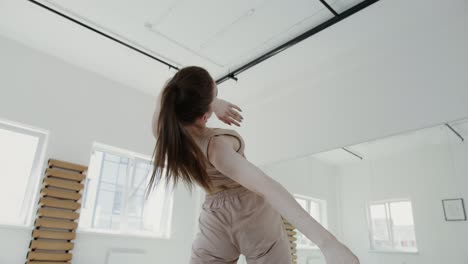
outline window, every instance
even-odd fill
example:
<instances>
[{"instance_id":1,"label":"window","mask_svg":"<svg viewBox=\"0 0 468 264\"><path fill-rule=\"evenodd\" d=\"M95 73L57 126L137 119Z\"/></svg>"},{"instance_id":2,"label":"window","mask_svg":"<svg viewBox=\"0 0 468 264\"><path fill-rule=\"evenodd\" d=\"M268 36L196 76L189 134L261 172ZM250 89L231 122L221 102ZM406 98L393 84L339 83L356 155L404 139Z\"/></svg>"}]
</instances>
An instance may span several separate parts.
<instances>
[{"instance_id":1,"label":"window","mask_svg":"<svg viewBox=\"0 0 468 264\"><path fill-rule=\"evenodd\" d=\"M368 204L369 223L371 246L372 250L396 251L413 252L417 252L417 248L416 241L411 200L394 200L390 201L373 202Z\"/></svg>"},{"instance_id":2,"label":"window","mask_svg":"<svg viewBox=\"0 0 468 264\"><path fill-rule=\"evenodd\" d=\"M37 187L41 178L41 173L44 159L44 155L48 132L5 121L0 121L0 174L4 182L0 186L0 224L23 226L32 226L35 201L37 193Z\"/></svg>"},{"instance_id":3,"label":"window","mask_svg":"<svg viewBox=\"0 0 468 264\"><path fill-rule=\"evenodd\" d=\"M170 234L170 224L172 213L173 196L171 191L166 189L164 179L157 185L146 201L144 195L152 173L151 158L131 152L118 149L100 144L95 144L90 164L84 192L79 226L81 230L90 230L99 232L151 236L168 238Z\"/></svg>"},{"instance_id":4,"label":"window","mask_svg":"<svg viewBox=\"0 0 468 264\"><path fill-rule=\"evenodd\" d=\"M313 198L300 195L294 195L296 200L314 219L326 228L327 228L326 207L326 201ZM308 249L314 249L319 248L304 235L297 230L297 248Z\"/></svg>"}]
</instances>

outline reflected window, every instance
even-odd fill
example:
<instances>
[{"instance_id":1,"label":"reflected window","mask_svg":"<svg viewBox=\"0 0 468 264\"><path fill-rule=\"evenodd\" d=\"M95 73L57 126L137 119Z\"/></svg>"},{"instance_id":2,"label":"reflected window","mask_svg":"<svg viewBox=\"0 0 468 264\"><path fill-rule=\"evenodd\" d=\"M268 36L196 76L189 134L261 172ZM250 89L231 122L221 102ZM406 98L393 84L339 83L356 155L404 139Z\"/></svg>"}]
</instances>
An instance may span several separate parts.
<instances>
[{"instance_id":1,"label":"reflected window","mask_svg":"<svg viewBox=\"0 0 468 264\"><path fill-rule=\"evenodd\" d=\"M169 237L173 198L172 191L166 190L164 179L156 186L146 201L145 196L145 191L150 179L153 167L150 158L128 151L120 150L96 143L91 159L85 190L79 229L108 233L133 234L137 235L161 237Z\"/></svg>"},{"instance_id":2,"label":"reflected window","mask_svg":"<svg viewBox=\"0 0 468 264\"><path fill-rule=\"evenodd\" d=\"M368 205L369 215L369 223L371 246L373 250L396 251L417 252L417 248L413 216L411 200L400 200L396 201L389 201L373 202Z\"/></svg>"},{"instance_id":3,"label":"reflected window","mask_svg":"<svg viewBox=\"0 0 468 264\"><path fill-rule=\"evenodd\" d=\"M297 202L318 222L326 228L327 228L326 213L326 201L314 198L301 195L294 195ZM297 248L306 249L308 248L313 249L317 249L318 247L304 235L296 229L297 233Z\"/></svg>"}]
</instances>

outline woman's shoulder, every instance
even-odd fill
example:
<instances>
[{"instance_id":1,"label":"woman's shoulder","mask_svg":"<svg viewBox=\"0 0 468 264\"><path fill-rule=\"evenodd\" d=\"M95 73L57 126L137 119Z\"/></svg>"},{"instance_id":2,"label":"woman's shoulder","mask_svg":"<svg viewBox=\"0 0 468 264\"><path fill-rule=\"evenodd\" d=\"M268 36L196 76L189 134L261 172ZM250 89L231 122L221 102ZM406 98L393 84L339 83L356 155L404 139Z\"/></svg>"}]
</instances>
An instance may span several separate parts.
<instances>
[{"instance_id":1,"label":"woman's shoulder","mask_svg":"<svg viewBox=\"0 0 468 264\"><path fill-rule=\"evenodd\" d=\"M242 141L244 140L240 133L236 130L228 128L212 128L209 137L210 138L213 136L226 135L235 137Z\"/></svg>"},{"instance_id":2,"label":"woman's shoulder","mask_svg":"<svg viewBox=\"0 0 468 264\"><path fill-rule=\"evenodd\" d=\"M243 138L242 137L239 132L233 129L225 128L213 128L213 132L212 135L228 135L227 140L234 144L236 152L237 151L243 151L245 147L245 143Z\"/></svg>"},{"instance_id":3,"label":"woman's shoulder","mask_svg":"<svg viewBox=\"0 0 468 264\"><path fill-rule=\"evenodd\" d=\"M234 134L240 136L240 133L237 131L233 129L227 128L211 128L213 134Z\"/></svg>"}]
</instances>

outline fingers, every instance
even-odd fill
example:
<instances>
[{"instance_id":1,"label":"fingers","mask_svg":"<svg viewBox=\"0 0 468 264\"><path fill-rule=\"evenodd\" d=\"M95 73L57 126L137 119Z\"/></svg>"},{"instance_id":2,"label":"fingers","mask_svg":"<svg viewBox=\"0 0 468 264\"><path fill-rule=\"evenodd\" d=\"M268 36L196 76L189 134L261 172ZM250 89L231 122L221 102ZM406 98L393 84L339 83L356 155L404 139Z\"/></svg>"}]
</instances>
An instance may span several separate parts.
<instances>
[{"instance_id":1,"label":"fingers","mask_svg":"<svg viewBox=\"0 0 468 264\"><path fill-rule=\"evenodd\" d=\"M235 125L240 127L240 124L243 120L244 119L242 115L235 110L242 111L240 107L234 104L230 103L229 103L225 105L228 106L224 109L224 113L221 113L217 114L219 120L229 125L235 124Z\"/></svg>"},{"instance_id":2,"label":"fingers","mask_svg":"<svg viewBox=\"0 0 468 264\"><path fill-rule=\"evenodd\" d=\"M243 117L237 112L232 109L229 109L228 113L229 113L231 117L232 117L236 120L240 122L243 120Z\"/></svg>"},{"instance_id":3,"label":"fingers","mask_svg":"<svg viewBox=\"0 0 468 264\"><path fill-rule=\"evenodd\" d=\"M230 103L229 106L232 108L234 108L240 111L241 112L242 112L241 108L238 106L234 104Z\"/></svg>"},{"instance_id":4,"label":"fingers","mask_svg":"<svg viewBox=\"0 0 468 264\"><path fill-rule=\"evenodd\" d=\"M231 124L227 119L223 117L224 118L220 118L218 119L225 123L229 125L231 125Z\"/></svg>"},{"instance_id":5,"label":"fingers","mask_svg":"<svg viewBox=\"0 0 468 264\"><path fill-rule=\"evenodd\" d=\"M229 125L233 125L232 124L231 118L230 120L228 117L224 117L220 119L220 120Z\"/></svg>"},{"instance_id":6,"label":"fingers","mask_svg":"<svg viewBox=\"0 0 468 264\"><path fill-rule=\"evenodd\" d=\"M240 127L240 124L235 120L231 117L227 116L227 117L220 118L221 121L229 125L235 124L236 125Z\"/></svg>"},{"instance_id":7,"label":"fingers","mask_svg":"<svg viewBox=\"0 0 468 264\"><path fill-rule=\"evenodd\" d=\"M240 127L240 125L235 119L231 117L227 117L227 118L229 121L229 122L234 124L239 127Z\"/></svg>"}]
</instances>

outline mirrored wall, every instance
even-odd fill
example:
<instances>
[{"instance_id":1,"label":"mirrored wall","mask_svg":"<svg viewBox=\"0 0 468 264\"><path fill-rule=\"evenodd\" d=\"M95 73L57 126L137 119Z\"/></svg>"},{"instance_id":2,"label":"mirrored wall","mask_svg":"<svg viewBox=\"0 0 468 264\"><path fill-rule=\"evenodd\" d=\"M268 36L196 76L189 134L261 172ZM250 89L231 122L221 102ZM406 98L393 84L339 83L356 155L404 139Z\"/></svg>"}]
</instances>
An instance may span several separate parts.
<instances>
[{"instance_id":1,"label":"mirrored wall","mask_svg":"<svg viewBox=\"0 0 468 264\"><path fill-rule=\"evenodd\" d=\"M468 263L468 224L466 213L466 202L468 198L468 145L464 142L468 137L468 119L467 119L410 132L295 159L287 160L264 166L263 170L285 186L305 209L349 247L359 258L362 264L413 264L446 263L457 264ZM297 241L297 263L306 264L325 263L319 250L306 238L299 233Z\"/></svg>"}]
</instances>

